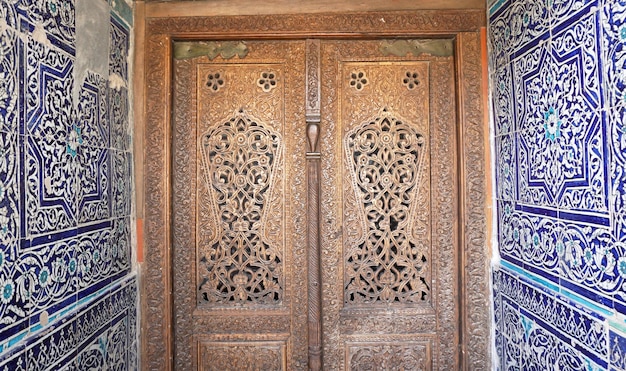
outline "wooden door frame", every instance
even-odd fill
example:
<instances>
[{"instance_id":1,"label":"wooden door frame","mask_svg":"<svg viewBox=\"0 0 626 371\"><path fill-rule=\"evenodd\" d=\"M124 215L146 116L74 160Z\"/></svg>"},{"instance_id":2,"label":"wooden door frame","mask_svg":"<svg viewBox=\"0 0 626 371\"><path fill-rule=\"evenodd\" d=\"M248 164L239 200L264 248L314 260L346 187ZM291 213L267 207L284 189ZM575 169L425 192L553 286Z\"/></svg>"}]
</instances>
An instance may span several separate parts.
<instances>
[{"instance_id":1,"label":"wooden door frame","mask_svg":"<svg viewBox=\"0 0 626 371\"><path fill-rule=\"evenodd\" d=\"M144 4L138 3L136 11L137 43L143 49L138 49L135 64L138 75L135 91L135 126L136 169L139 174L137 198L138 219L143 220L144 232L138 243L146 260L140 258L141 365L143 370L171 370L173 366L173 318L171 248L172 234L171 183L172 49L173 41L184 40L347 38L452 38L454 42L458 145L459 221L458 225L460 268L459 280L461 368L471 370L488 370L491 363L489 297L489 251L487 243L487 220L485 205L487 195L485 134L483 70L481 52L481 28L485 23L485 10L444 10L274 15L173 17L144 18Z\"/></svg>"}]
</instances>

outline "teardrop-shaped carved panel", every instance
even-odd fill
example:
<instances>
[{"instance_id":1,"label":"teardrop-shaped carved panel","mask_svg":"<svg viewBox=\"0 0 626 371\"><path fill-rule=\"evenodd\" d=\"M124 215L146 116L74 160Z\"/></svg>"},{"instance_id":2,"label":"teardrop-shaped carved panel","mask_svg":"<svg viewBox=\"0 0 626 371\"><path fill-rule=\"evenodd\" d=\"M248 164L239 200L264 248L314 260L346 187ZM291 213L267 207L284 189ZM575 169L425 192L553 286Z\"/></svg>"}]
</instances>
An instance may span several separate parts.
<instances>
[{"instance_id":1,"label":"teardrop-shaped carved panel","mask_svg":"<svg viewBox=\"0 0 626 371\"><path fill-rule=\"evenodd\" d=\"M252 304L280 304L283 295L282 270L283 261L280 247L263 237L266 219L273 188L275 184L276 164L281 161L283 143L281 135L240 110L232 118L203 134L200 141L206 186L211 195L211 204L218 228L217 232L207 246L202 247L198 262L199 276L198 303L239 305Z\"/></svg>"},{"instance_id":2,"label":"teardrop-shaped carved panel","mask_svg":"<svg viewBox=\"0 0 626 371\"><path fill-rule=\"evenodd\" d=\"M364 227L359 238L347 245L346 257L346 285L344 294L346 303L411 303L428 301L430 296L430 279L429 274L430 256L427 246L419 243L419 237L412 234L414 215L416 210L424 152L425 138L411 126L384 109L377 117L351 130L344 139L344 146L360 215Z\"/></svg>"}]
</instances>

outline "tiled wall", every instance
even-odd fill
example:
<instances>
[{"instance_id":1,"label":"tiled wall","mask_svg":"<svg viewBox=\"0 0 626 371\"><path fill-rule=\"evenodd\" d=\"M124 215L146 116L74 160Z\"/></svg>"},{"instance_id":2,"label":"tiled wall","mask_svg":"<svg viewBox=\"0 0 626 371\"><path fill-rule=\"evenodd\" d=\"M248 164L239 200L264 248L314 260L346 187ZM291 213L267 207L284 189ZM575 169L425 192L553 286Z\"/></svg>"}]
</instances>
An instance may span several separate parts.
<instances>
[{"instance_id":1,"label":"tiled wall","mask_svg":"<svg viewBox=\"0 0 626 371\"><path fill-rule=\"evenodd\" d=\"M493 128L495 156L499 259L494 262L493 277L496 362L499 370L626 370L626 0L491 0L489 4L489 38Z\"/></svg>"},{"instance_id":2,"label":"tiled wall","mask_svg":"<svg viewBox=\"0 0 626 371\"><path fill-rule=\"evenodd\" d=\"M132 11L124 0L0 0L0 370L87 369L131 370L137 368L136 313L137 289L131 245L131 153L129 127L129 58Z\"/></svg>"}]
</instances>

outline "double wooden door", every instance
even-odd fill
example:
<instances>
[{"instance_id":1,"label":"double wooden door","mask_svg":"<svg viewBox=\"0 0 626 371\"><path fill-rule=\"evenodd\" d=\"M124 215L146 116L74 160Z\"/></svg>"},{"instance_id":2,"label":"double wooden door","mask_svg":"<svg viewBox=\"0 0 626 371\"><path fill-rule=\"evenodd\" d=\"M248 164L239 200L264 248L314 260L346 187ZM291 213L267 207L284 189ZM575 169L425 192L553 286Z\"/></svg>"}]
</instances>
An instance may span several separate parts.
<instances>
[{"instance_id":1,"label":"double wooden door","mask_svg":"<svg viewBox=\"0 0 626 371\"><path fill-rule=\"evenodd\" d=\"M454 67L451 41L385 40L255 40L243 42L204 42L175 44L172 148L173 236L172 251L175 366L181 370L296 370L321 367L327 370L451 370L459 368L459 302L457 150Z\"/></svg>"}]
</instances>

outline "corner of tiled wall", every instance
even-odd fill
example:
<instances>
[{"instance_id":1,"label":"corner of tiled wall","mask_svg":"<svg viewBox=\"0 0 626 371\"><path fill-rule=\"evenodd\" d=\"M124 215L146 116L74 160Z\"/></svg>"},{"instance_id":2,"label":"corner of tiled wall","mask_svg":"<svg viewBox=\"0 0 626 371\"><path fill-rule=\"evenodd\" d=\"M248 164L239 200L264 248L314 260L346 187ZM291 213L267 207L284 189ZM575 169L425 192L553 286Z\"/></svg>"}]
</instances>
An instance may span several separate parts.
<instances>
[{"instance_id":1,"label":"corner of tiled wall","mask_svg":"<svg viewBox=\"0 0 626 371\"><path fill-rule=\"evenodd\" d=\"M137 370L137 285L133 262L132 209L132 158L129 89L129 57L133 23L131 3L120 0L0 0L0 370L91 369Z\"/></svg>"},{"instance_id":2,"label":"corner of tiled wall","mask_svg":"<svg viewBox=\"0 0 626 371\"><path fill-rule=\"evenodd\" d=\"M490 0L488 4L492 125L496 186L498 258L492 266L496 370L626 370L626 0Z\"/></svg>"}]
</instances>

